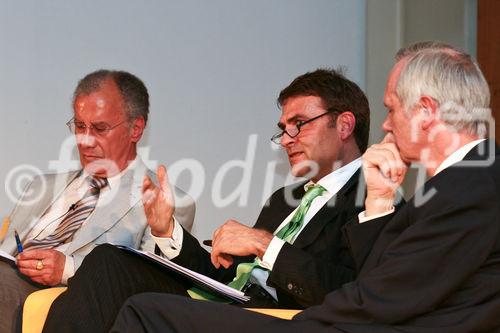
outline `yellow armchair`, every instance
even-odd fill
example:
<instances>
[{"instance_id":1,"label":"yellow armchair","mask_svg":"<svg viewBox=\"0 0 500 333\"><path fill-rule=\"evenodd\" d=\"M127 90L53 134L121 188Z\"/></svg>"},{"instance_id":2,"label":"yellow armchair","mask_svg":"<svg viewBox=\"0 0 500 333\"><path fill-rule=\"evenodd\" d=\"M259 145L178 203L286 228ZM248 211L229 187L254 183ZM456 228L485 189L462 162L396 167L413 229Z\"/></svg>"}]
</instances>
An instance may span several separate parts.
<instances>
[{"instance_id":1,"label":"yellow armchair","mask_svg":"<svg viewBox=\"0 0 500 333\"><path fill-rule=\"evenodd\" d=\"M68 288L64 287L56 287L54 288L50 288L37 291L29 295L24 304L23 310L22 333L41 333L51 305L56 298ZM290 319L302 310L278 309L248 308L246 309L248 310L273 316L284 319Z\"/></svg>"},{"instance_id":2,"label":"yellow armchair","mask_svg":"<svg viewBox=\"0 0 500 333\"><path fill-rule=\"evenodd\" d=\"M23 308L22 331L24 333L41 333L51 305L56 298L68 288L64 287L56 287L52 288L44 289L31 293L25 301Z\"/></svg>"}]
</instances>

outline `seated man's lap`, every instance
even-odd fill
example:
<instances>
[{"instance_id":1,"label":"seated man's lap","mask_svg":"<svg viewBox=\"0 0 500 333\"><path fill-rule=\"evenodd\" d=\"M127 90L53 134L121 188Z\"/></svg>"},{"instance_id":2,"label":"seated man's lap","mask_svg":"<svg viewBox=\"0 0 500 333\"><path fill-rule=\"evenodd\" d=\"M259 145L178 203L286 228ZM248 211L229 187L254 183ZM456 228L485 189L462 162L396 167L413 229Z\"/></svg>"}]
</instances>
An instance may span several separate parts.
<instances>
[{"instance_id":1,"label":"seated man's lap","mask_svg":"<svg viewBox=\"0 0 500 333\"><path fill-rule=\"evenodd\" d=\"M0 333L11 332L16 325L17 319L23 303L27 296L32 292L42 289L43 287L31 282L27 279L17 270L13 264L2 261L0 261L0 314L1 312L0 329Z\"/></svg>"}]
</instances>

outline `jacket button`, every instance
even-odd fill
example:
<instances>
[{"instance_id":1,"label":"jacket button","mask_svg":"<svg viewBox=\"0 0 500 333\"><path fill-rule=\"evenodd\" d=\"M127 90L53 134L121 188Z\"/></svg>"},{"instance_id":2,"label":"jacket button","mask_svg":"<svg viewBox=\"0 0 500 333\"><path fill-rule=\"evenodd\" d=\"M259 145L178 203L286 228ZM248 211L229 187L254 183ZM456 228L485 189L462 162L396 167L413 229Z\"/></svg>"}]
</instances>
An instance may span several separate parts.
<instances>
[{"instance_id":1,"label":"jacket button","mask_svg":"<svg viewBox=\"0 0 500 333\"><path fill-rule=\"evenodd\" d=\"M287 287L289 291L290 289L290 292L293 288L293 284L292 283L288 283Z\"/></svg>"}]
</instances>

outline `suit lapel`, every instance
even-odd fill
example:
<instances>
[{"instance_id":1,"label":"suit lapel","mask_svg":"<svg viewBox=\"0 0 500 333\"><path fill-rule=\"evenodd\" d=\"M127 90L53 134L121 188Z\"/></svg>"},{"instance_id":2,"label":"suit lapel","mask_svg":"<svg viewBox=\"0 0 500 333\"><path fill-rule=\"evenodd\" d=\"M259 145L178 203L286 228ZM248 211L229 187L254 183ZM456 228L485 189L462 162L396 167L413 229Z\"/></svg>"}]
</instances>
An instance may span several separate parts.
<instances>
[{"instance_id":1,"label":"suit lapel","mask_svg":"<svg viewBox=\"0 0 500 333\"><path fill-rule=\"evenodd\" d=\"M21 211L16 212L16 220L11 225L8 235L11 235L13 232L12 228L16 228L19 233L21 241L24 242L31 231L35 224L37 224L42 216L57 199L70 183L80 174L81 170L63 174L48 175L37 178L28 190L36 195L42 190L43 193L38 201L30 207L25 200L29 200L29 193L24 194L28 197L22 197L23 202L18 202L16 208ZM17 250L17 246L14 237L8 236L1 247L10 253Z\"/></svg>"},{"instance_id":2,"label":"suit lapel","mask_svg":"<svg viewBox=\"0 0 500 333\"><path fill-rule=\"evenodd\" d=\"M358 170L348 181L315 215L295 240L294 245L299 248L304 248L317 240L320 234L326 225L335 221L339 212L343 210L347 195L351 190L355 190L358 182L360 171Z\"/></svg>"},{"instance_id":3,"label":"suit lapel","mask_svg":"<svg viewBox=\"0 0 500 333\"><path fill-rule=\"evenodd\" d=\"M143 178L146 168L144 164L139 160L135 168L128 170L120 179L119 185L112 189L107 193L104 199L99 198L98 204L96 208L92 213L87 221L75 235L73 240L68 248L68 253L73 253L82 247L92 242L110 229L124 217L127 213L141 198L141 190Z\"/></svg>"},{"instance_id":4,"label":"suit lapel","mask_svg":"<svg viewBox=\"0 0 500 333\"><path fill-rule=\"evenodd\" d=\"M267 223L261 227L272 233L274 233L283 222L297 207L305 193L304 186L307 182L301 182L301 183L292 185L288 187L285 187L282 194L283 196L282 200L276 202L276 205L281 205L278 207L274 206L268 208L272 208L272 218L266 220L272 223ZM297 204L291 205L290 206L289 202L292 203L292 202Z\"/></svg>"},{"instance_id":5,"label":"suit lapel","mask_svg":"<svg viewBox=\"0 0 500 333\"><path fill-rule=\"evenodd\" d=\"M22 231L20 234L21 239L25 240L28 234L32 229L35 224L39 222L40 219L43 215L60 196L66 188L81 172L81 170L75 171L68 174L60 175L54 175L54 177L49 180L46 180L48 184L44 185L43 183L37 185L43 189L44 186L46 186L46 194L53 194L51 195L44 195L36 205L32 208L30 215L34 217L31 220L27 219L21 223L25 224L20 227ZM38 189L33 189L36 191Z\"/></svg>"}]
</instances>

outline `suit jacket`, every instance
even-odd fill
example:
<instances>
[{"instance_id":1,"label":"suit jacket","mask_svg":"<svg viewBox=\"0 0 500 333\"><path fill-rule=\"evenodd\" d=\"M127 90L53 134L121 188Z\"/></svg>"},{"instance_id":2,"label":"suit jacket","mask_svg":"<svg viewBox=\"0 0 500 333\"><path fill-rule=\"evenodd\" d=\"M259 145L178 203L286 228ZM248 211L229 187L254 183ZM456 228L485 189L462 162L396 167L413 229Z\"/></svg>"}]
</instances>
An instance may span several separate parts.
<instances>
[{"instance_id":1,"label":"suit jacket","mask_svg":"<svg viewBox=\"0 0 500 333\"><path fill-rule=\"evenodd\" d=\"M83 259L95 247L100 244L107 243L125 245L150 251L154 250L154 242L151 238L141 200L141 190L143 178L146 173L150 176L155 178L154 174L139 160L134 169L128 170L120 179L119 188L111 190L108 197L112 198L110 202L101 206L97 206L86 222L74 236L73 240L63 254L74 257L75 269L79 267ZM11 222L4 241L0 244L0 248L9 253L14 254L17 250L14 234L14 228L18 231L20 238L24 241L33 227L44 213L78 174L80 170L62 174L49 174L35 177L33 181L29 184L10 215ZM182 203L176 207L175 216L178 221L187 228L191 228L194 217L194 201L180 189L175 188L176 203Z\"/></svg>"},{"instance_id":2,"label":"suit jacket","mask_svg":"<svg viewBox=\"0 0 500 333\"><path fill-rule=\"evenodd\" d=\"M485 162L486 157L479 154L480 148L494 143L487 141L471 151L462 162L450 167L433 177L425 184L423 195L433 194L430 199L423 201L416 196L394 214L364 223L373 224L374 234L380 233L370 254L355 248L358 237L364 237L355 232L359 225L349 223L346 227L353 246L354 257L362 267L358 279L327 295L322 305L309 308L295 318L302 320L313 320L328 324L347 332L500 332L500 174L499 151L497 146L494 161L488 166L464 166L472 161Z\"/></svg>"},{"instance_id":3,"label":"suit jacket","mask_svg":"<svg viewBox=\"0 0 500 333\"><path fill-rule=\"evenodd\" d=\"M359 170L351 178L341 190L316 214L299 235L293 244L285 244L279 254L267 281L268 285L276 288L280 307L301 308L320 303L328 292L355 278L356 270L347 246L342 240L341 227L364 208L355 205L358 185ZM184 266L212 277L226 284L234 278L237 265L242 262L252 262L255 257L236 257L232 266L228 269L215 269L211 263L209 253L203 249L195 238L188 233L184 232L183 246L179 255L174 261ZM279 189L273 194L263 208L254 227L266 230L273 233L284 220L296 207L304 194L303 183ZM288 204L286 198L292 195L296 203ZM360 202L362 206L364 201L363 191Z\"/></svg>"}]
</instances>

